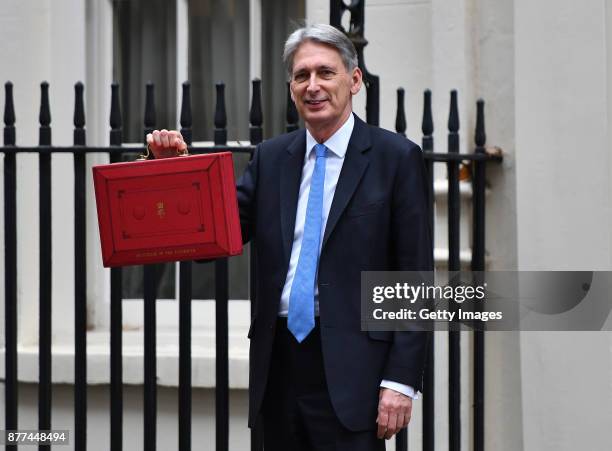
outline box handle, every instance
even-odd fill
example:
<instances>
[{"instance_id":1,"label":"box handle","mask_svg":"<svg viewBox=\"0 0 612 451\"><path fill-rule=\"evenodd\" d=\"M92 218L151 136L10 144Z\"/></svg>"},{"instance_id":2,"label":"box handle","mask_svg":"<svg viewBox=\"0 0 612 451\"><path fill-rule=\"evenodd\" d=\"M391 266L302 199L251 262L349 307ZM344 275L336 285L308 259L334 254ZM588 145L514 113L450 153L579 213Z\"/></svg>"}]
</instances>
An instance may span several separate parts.
<instances>
[{"instance_id":1,"label":"box handle","mask_svg":"<svg viewBox=\"0 0 612 451\"><path fill-rule=\"evenodd\" d=\"M137 157L136 161L142 161L147 160L152 153L150 149L150 145L147 143L146 149L146 153L142 153ZM178 157L189 156L189 152L187 147L184 150L179 153L178 152Z\"/></svg>"}]
</instances>

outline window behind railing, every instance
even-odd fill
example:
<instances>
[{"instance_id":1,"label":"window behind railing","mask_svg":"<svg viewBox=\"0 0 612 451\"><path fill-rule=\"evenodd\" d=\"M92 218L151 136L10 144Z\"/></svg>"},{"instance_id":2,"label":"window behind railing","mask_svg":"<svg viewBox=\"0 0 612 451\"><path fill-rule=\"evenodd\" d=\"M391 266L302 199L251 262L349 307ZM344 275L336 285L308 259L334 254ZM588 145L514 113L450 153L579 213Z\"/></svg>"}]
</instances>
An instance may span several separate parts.
<instances>
[{"instance_id":1,"label":"window behind railing","mask_svg":"<svg viewBox=\"0 0 612 451\"><path fill-rule=\"evenodd\" d=\"M249 0L185 0L187 18L186 23L187 49L179 49L177 36L185 30L177 30L177 2L162 0L113 0L113 79L119 83L122 112L123 140L128 143L142 142L145 101L145 83L152 82L155 86L155 123L157 128L174 129L178 127L177 106L177 73L180 67L186 67L191 89L193 136L193 142L213 141L214 130L215 82L224 80L228 141L245 140L249 132L248 116L242 113L249 110L251 59L257 59L266 85L262 93L263 110L268 114L263 125L267 136L283 132L286 106L285 95L286 73L279 61L285 37L298 25L298 18L304 17L304 1L265 0L261 2L261 23L251 29L252 12ZM248 258L246 255L229 261L230 299L248 299ZM176 264L156 265L158 295L160 299L178 300L178 272ZM195 265L193 269L193 299L212 299L214 295L214 273L212 265ZM134 267L123 270L122 294L125 300L143 299L143 268ZM235 161L237 175L243 172L249 157L236 156ZM252 53L251 35L262 30L255 40L261 42L261 51ZM134 154L127 153L122 156L122 160L128 161L134 158Z\"/></svg>"}]
</instances>

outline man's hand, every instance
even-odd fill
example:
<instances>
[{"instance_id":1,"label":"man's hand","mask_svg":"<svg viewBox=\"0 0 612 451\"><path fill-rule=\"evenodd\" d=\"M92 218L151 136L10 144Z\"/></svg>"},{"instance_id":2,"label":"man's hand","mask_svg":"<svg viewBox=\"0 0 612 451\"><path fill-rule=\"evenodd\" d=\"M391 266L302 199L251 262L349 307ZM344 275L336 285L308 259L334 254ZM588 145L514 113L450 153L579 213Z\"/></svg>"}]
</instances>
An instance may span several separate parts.
<instances>
[{"instance_id":1,"label":"man's hand","mask_svg":"<svg viewBox=\"0 0 612 451\"><path fill-rule=\"evenodd\" d=\"M182 137L181 133L173 130L169 131L164 129L162 131L155 130L151 133L147 134L146 141L149 148L156 158L162 158L175 157L185 152L187 146Z\"/></svg>"},{"instance_id":2,"label":"man's hand","mask_svg":"<svg viewBox=\"0 0 612 451\"><path fill-rule=\"evenodd\" d=\"M411 418L412 402L412 398L391 389L385 388L381 388L379 394L378 416L376 421L378 425L377 437L380 439L382 438L389 439L403 428L407 426Z\"/></svg>"}]
</instances>

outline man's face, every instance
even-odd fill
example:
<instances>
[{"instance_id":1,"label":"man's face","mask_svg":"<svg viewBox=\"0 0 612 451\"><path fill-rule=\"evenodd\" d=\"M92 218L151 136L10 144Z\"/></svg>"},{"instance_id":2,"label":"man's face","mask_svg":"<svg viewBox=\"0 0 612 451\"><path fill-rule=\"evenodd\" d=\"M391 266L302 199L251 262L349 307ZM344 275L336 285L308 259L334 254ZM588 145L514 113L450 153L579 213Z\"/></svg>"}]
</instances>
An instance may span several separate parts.
<instances>
[{"instance_id":1,"label":"man's face","mask_svg":"<svg viewBox=\"0 0 612 451\"><path fill-rule=\"evenodd\" d=\"M359 90L361 86L362 74L358 67L348 72L338 52L332 47L324 44L307 41L300 45L294 55L290 87L292 98L300 115L311 130L337 129L348 116L352 110L351 99Z\"/></svg>"}]
</instances>

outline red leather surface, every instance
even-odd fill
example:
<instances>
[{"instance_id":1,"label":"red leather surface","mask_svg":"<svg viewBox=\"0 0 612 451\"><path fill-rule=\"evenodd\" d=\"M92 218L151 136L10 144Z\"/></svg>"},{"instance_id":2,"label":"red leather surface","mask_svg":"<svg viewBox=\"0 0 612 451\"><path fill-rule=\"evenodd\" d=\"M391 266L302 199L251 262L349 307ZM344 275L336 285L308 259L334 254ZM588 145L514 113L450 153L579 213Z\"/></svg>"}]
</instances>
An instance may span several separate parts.
<instances>
[{"instance_id":1,"label":"red leather surface","mask_svg":"<svg viewBox=\"0 0 612 451\"><path fill-rule=\"evenodd\" d=\"M230 256L242 253L242 244L236 194L232 156L230 152L95 166L93 171L103 263L107 267Z\"/></svg>"}]
</instances>

